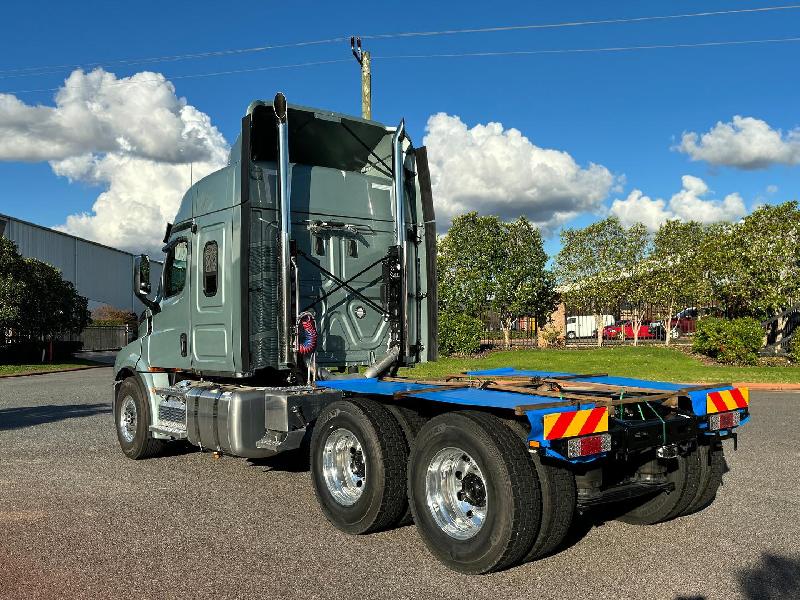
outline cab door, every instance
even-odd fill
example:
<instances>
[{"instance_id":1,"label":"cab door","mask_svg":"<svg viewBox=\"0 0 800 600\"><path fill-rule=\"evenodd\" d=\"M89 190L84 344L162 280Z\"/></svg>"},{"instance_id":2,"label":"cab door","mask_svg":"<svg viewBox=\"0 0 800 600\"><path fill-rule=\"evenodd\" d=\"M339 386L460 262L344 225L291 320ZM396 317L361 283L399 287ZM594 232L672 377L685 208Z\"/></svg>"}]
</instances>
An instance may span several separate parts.
<instances>
[{"instance_id":1,"label":"cab door","mask_svg":"<svg viewBox=\"0 0 800 600\"><path fill-rule=\"evenodd\" d=\"M232 342L232 304L227 297L231 288L231 275L227 268L231 264L230 251L230 237L231 219L228 211L222 211L196 218L197 232L194 236L194 254L197 258L191 268L192 302L191 344L192 366L196 372L236 372Z\"/></svg>"},{"instance_id":2,"label":"cab door","mask_svg":"<svg viewBox=\"0 0 800 600\"><path fill-rule=\"evenodd\" d=\"M191 246L189 238L183 235L177 235L169 243L166 249L166 256L162 276L160 300L160 311L153 316L153 331L147 338L149 363L151 367L159 368L187 370L191 369L191 342L189 334L191 330L191 303L189 270L191 261Z\"/></svg>"}]
</instances>

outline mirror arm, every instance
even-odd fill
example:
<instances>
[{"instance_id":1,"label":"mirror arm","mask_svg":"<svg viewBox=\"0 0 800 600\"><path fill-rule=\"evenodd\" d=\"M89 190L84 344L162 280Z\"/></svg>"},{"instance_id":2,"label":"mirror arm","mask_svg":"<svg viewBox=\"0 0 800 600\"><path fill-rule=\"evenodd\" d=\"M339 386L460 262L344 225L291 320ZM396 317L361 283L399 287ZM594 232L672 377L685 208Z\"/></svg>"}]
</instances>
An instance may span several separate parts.
<instances>
[{"instance_id":1,"label":"mirror arm","mask_svg":"<svg viewBox=\"0 0 800 600\"><path fill-rule=\"evenodd\" d=\"M160 304L156 301L151 299L147 296L137 291L135 294L138 299L148 308L149 308L154 315L160 313Z\"/></svg>"}]
</instances>

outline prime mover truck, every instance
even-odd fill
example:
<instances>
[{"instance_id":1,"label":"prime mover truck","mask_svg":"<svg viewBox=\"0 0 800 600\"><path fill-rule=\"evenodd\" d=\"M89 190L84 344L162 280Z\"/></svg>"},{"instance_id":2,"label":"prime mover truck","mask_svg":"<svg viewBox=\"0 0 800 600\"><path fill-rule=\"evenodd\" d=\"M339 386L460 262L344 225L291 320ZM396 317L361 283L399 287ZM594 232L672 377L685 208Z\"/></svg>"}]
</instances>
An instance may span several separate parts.
<instances>
[{"instance_id":1,"label":"prime mover truck","mask_svg":"<svg viewBox=\"0 0 800 600\"><path fill-rule=\"evenodd\" d=\"M415 148L402 122L396 127L317 109L291 105L279 93L272 102L256 101L249 105L226 167L191 185L164 237L165 264L157 293L151 294L148 256L136 258L133 276L135 293L145 305L137 339L120 351L115 364L113 415L121 450L133 460L155 456L170 442L183 440L208 451L255 459L290 451L308 451L314 489L322 512L333 525L350 534L365 534L413 522L431 553L452 569L467 573L486 573L540 558L558 550L578 514L600 507L629 523L654 524L701 510L713 500L726 468L722 443L749 419L749 391L725 384L687 385L613 377L600 373L567 373L509 368L463 373L434 381L397 376L399 368L436 359L436 231L426 148Z\"/></svg>"}]
</instances>

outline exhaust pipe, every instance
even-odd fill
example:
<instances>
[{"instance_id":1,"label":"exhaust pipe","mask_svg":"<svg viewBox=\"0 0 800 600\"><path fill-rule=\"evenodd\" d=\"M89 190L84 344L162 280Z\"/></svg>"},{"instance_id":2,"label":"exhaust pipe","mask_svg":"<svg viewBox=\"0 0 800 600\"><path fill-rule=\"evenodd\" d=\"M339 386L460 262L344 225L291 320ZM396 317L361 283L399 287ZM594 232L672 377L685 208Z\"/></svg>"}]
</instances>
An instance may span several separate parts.
<instances>
[{"instance_id":1,"label":"exhaust pipe","mask_svg":"<svg viewBox=\"0 0 800 600\"><path fill-rule=\"evenodd\" d=\"M373 378L378 377L390 368L398 359L400 350L396 347L394 347L379 361L370 366L364 373L364 377L369 378Z\"/></svg>"},{"instance_id":2,"label":"exhaust pipe","mask_svg":"<svg viewBox=\"0 0 800 600\"><path fill-rule=\"evenodd\" d=\"M291 328L296 320L292 314L291 279L291 255L290 250L291 228L291 196L289 170L290 171L288 140L288 111L286 97L280 92L274 97L273 108L277 119L278 141L278 180L280 208L280 251L281 297L282 318L281 323L282 345L282 362L287 365L293 365L294 345Z\"/></svg>"},{"instance_id":3,"label":"exhaust pipe","mask_svg":"<svg viewBox=\"0 0 800 600\"><path fill-rule=\"evenodd\" d=\"M405 136L405 123L402 119L393 136L393 174L396 227L395 225L396 241L399 251L401 286L400 311L400 346L399 351L395 358L409 355L408 340L408 320L407 316L408 294L407 265L407 241L408 235L405 224L405 193L404 170L405 154L403 148L403 140Z\"/></svg>"}]
</instances>

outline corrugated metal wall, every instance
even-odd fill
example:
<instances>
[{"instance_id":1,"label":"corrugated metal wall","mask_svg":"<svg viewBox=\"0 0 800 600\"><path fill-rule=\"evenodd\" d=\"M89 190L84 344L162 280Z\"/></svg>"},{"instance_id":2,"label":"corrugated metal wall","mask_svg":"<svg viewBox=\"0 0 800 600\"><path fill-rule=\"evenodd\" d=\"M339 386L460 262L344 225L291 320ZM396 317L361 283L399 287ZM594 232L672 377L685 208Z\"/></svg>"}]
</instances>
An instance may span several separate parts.
<instances>
[{"instance_id":1,"label":"corrugated metal wall","mask_svg":"<svg viewBox=\"0 0 800 600\"><path fill-rule=\"evenodd\" d=\"M0 234L14 242L23 256L38 259L59 269L64 277L76 286L78 293L86 297L93 303L110 305L116 308L140 312L145 307L134 297L132 284L133 254L97 244L63 233L0 215L0 223L5 222L5 226L0 225ZM153 291L157 291L162 269L162 263L151 261L151 282Z\"/></svg>"}]
</instances>

